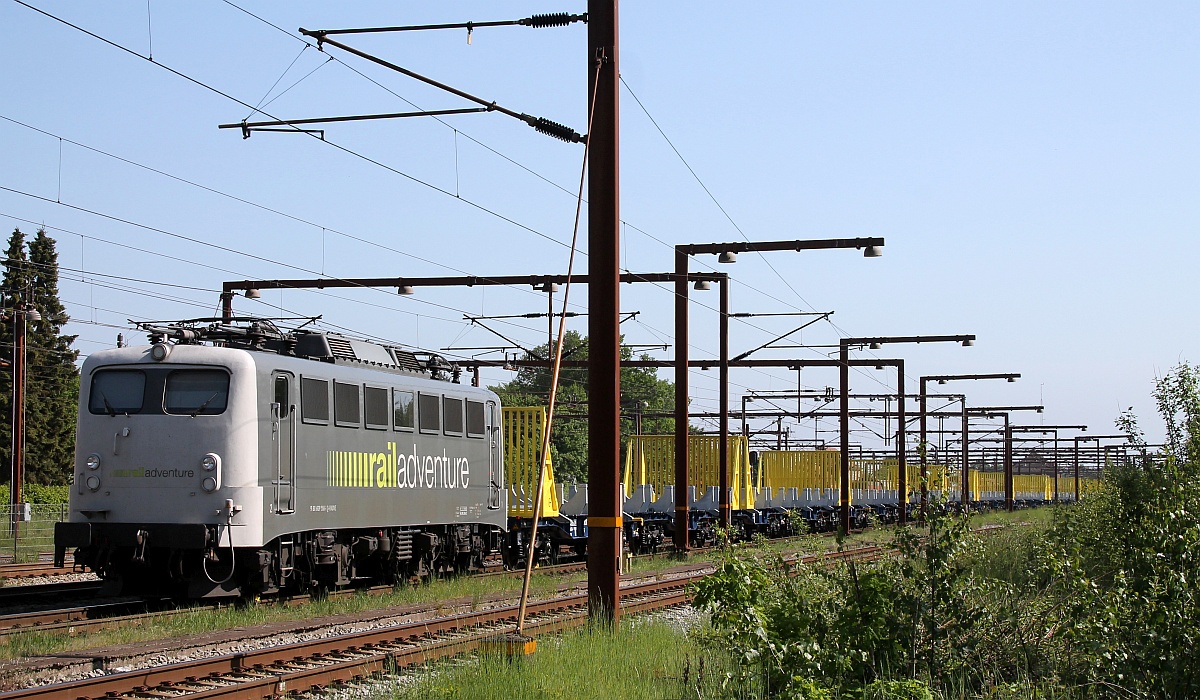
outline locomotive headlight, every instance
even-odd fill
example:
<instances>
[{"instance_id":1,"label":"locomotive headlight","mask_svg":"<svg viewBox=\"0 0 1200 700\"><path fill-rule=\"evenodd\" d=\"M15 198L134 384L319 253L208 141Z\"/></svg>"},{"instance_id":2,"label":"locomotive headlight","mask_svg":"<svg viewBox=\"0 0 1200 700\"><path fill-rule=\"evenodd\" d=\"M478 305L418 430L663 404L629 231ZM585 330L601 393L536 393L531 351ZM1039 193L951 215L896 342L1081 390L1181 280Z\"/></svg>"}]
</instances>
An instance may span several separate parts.
<instances>
[{"instance_id":1,"label":"locomotive headlight","mask_svg":"<svg viewBox=\"0 0 1200 700\"><path fill-rule=\"evenodd\" d=\"M88 488L92 491L97 491L100 487L100 480L98 476L94 475L89 475L86 479L85 483Z\"/></svg>"},{"instance_id":2,"label":"locomotive headlight","mask_svg":"<svg viewBox=\"0 0 1200 700\"><path fill-rule=\"evenodd\" d=\"M204 455L201 460L202 475L201 486L202 490L207 493L212 493L221 487L221 459L218 454L210 452Z\"/></svg>"},{"instance_id":3,"label":"locomotive headlight","mask_svg":"<svg viewBox=\"0 0 1200 700\"><path fill-rule=\"evenodd\" d=\"M165 343L156 343L151 347L150 354L152 359L160 362L166 360L170 353L170 346Z\"/></svg>"},{"instance_id":4,"label":"locomotive headlight","mask_svg":"<svg viewBox=\"0 0 1200 700\"><path fill-rule=\"evenodd\" d=\"M101 463L101 459L100 455L96 453L92 453L87 457L85 462L87 469L92 470L98 469Z\"/></svg>"}]
</instances>

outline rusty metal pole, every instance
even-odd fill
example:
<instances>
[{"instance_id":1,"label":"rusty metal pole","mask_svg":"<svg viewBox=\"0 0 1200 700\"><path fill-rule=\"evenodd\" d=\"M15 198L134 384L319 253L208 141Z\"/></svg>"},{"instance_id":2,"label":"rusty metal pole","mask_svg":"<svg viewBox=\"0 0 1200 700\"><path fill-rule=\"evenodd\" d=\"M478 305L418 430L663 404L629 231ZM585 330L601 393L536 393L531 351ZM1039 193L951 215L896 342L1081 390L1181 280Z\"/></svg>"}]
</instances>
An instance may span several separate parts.
<instances>
[{"instance_id":1,"label":"rusty metal pole","mask_svg":"<svg viewBox=\"0 0 1200 700\"><path fill-rule=\"evenodd\" d=\"M969 511L970 507L969 458L969 421L965 396L962 401L962 424L961 428L962 446L962 456L961 479L960 498L964 513Z\"/></svg>"},{"instance_id":2,"label":"rusty metal pole","mask_svg":"<svg viewBox=\"0 0 1200 700\"><path fill-rule=\"evenodd\" d=\"M689 388L688 379L689 342L688 337L688 253L678 245L675 249L675 393L674 414L675 428L674 455L675 465L674 546L677 553L685 555L689 548L688 535L688 456L689 442L688 419Z\"/></svg>"},{"instance_id":3,"label":"rusty metal pole","mask_svg":"<svg viewBox=\"0 0 1200 700\"><path fill-rule=\"evenodd\" d=\"M1013 512L1015 508L1015 489L1013 472L1012 451L1012 432L1008 413L1004 413L1004 475L1005 497L1005 504L1007 512Z\"/></svg>"},{"instance_id":4,"label":"rusty metal pole","mask_svg":"<svg viewBox=\"0 0 1200 700\"><path fill-rule=\"evenodd\" d=\"M1080 472L1079 449L1079 436L1074 437L1074 448L1073 452L1074 466L1074 483L1075 503L1078 503L1080 499Z\"/></svg>"},{"instance_id":5,"label":"rusty metal pole","mask_svg":"<svg viewBox=\"0 0 1200 700\"><path fill-rule=\"evenodd\" d=\"M921 377L919 381L919 393L920 415L919 423L920 439L920 446L919 451L921 484L920 507L920 520L923 524L927 518L928 502L928 468L927 407L927 377Z\"/></svg>"},{"instance_id":6,"label":"rusty metal pole","mask_svg":"<svg viewBox=\"0 0 1200 700\"><path fill-rule=\"evenodd\" d=\"M27 367L26 358L26 313L24 304L20 304L13 313L14 335L12 366L12 406L11 472L10 493L10 528L14 543L14 562L17 549L21 515L23 511L22 486L23 482L25 442L25 380Z\"/></svg>"},{"instance_id":7,"label":"rusty metal pole","mask_svg":"<svg viewBox=\"0 0 1200 700\"><path fill-rule=\"evenodd\" d=\"M843 339L840 343L839 351L840 423L840 431L839 526L843 533L849 533L850 527L850 469L849 446L849 396L848 392L849 376L849 344Z\"/></svg>"},{"instance_id":8,"label":"rusty metal pole","mask_svg":"<svg viewBox=\"0 0 1200 700\"><path fill-rule=\"evenodd\" d=\"M720 407L719 446L719 510L722 528L729 528L731 524L730 478L728 414L729 386L729 276L724 276L720 281L719 343L720 356L719 379L720 383L719 398Z\"/></svg>"},{"instance_id":9,"label":"rusty metal pole","mask_svg":"<svg viewBox=\"0 0 1200 700\"><path fill-rule=\"evenodd\" d=\"M554 351L554 302L553 297L555 285L551 282L546 282L546 289L548 297L548 331L547 358L552 360Z\"/></svg>"},{"instance_id":10,"label":"rusty metal pole","mask_svg":"<svg viewBox=\"0 0 1200 700\"><path fill-rule=\"evenodd\" d=\"M227 323L231 321L233 317L232 299L235 293L231 291L227 290L222 292L220 297L222 312L222 321Z\"/></svg>"},{"instance_id":11,"label":"rusty metal pole","mask_svg":"<svg viewBox=\"0 0 1200 700\"><path fill-rule=\"evenodd\" d=\"M899 359L897 363L897 391L898 399L897 408L898 420L897 441L899 505L898 521L901 526L907 524L908 518L908 487L906 453L906 423L904 373L904 359Z\"/></svg>"},{"instance_id":12,"label":"rusty metal pole","mask_svg":"<svg viewBox=\"0 0 1200 700\"><path fill-rule=\"evenodd\" d=\"M1053 453L1054 479L1053 483L1054 491L1053 501L1056 505L1059 501L1059 473L1060 469L1059 460L1059 438L1058 429L1053 430L1054 438L1054 449Z\"/></svg>"},{"instance_id":13,"label":"rusty metal pole","mask_svg":"<svg viewBox=\"0 0 1200 700\"><path fill-rule=\"evenodd\" d=\"M620 455L620 373L619 163L618 0L588 0L588 72L591 77L589 95L595 95L589 146L588 271L590 280L588 328L589 334L589 462L588 467L589 501L588 585L590 617L614 625L619 619L619 567L621 536Z\"/></svg>"}]
</instances>

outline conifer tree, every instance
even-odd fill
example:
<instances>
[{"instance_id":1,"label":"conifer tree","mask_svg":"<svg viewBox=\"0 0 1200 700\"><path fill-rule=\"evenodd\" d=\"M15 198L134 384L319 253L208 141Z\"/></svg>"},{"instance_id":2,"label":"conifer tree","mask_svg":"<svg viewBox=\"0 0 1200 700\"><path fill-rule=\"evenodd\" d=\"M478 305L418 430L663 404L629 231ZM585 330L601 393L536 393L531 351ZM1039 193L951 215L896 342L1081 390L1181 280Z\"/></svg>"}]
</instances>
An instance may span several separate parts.
<instances>
[{"instance_id":1,"label":"conifer tree","mask_svg":"<svg viewBox=\"0 0 1200 700\"><path fill-rule=\"evenodd\" d=\"M0 374L0 465L11 464L12 414L12 367L14 344L14 311L20 303L38 311L43 320L26 323L26 446L25 483L65 484L72 473L78 389L78 373L74 364L78 353L70 348L76 336L62 336L61 329L69 319L58 296L58 266L55 242L41 229L27 247L25 234L18 229L11 234L5 254L3 279L0 283L0 297L3 301L3 319L0 323L0 357L9 364ZM3 480L7 481L10 472L0 466Z\"/></svg>"},{"instance_id":2,"label":"conifer tree","mask_svg":"<svg viewBox=\"0 0 1200 700\"><path fill-rule=\"evenodd\" d=\"M27 480L31 483L54 484L66 483L73 470L76 416L79 387L79 374L75 364L79 352L71 348L77 336L62 335L62 328L70 320L58 295L58 261L55 241L42 230L38 230L29 246L31 293L28 303L40 313L42 321L30 325L27 337L28 354L27 457Z\"/></svg>"}]
</instances>

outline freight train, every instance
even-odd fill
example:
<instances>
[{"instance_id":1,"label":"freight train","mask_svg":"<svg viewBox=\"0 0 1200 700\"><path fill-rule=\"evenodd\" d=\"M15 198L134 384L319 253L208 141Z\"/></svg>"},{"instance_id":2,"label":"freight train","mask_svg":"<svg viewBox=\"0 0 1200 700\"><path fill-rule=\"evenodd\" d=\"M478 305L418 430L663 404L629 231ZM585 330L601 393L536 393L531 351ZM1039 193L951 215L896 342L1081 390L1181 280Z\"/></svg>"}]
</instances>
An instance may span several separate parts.
<instances>
[{"instance_id":1,"label":"freight train","mask_svg":"<svg viewBox=\"0 0 1200 700\"><path fill-rule=\"evenodd\" d=\"M269 320L244 318L143 324L151 344L93 352L82 366L77 443L69 522L56 524L55 555L60 566L68 549L75 550L75 563L98 573L112 593L170 595L189 598L263 594L344 586L363 580L393 581L478 569L504 556L507 511L500 400L491 390L460 384L458 369L439 356L317 331L282 331Z\"/></svg>"},{"instance_id":2,"label":"freight train","mask_svg":"<svg viewBox=\"0 0 1200 700\"><path fill-rule=\"evenodd\" d=\"M60 567L73 549L75 565L95 571L106 583L104 594L141 594L193 598L295 593L374 582L398 582L524 563L539 478L544 488L535 561L549 563L586 556L588 486L555 486L552 469L538 469L544 408L502 408L499 397L488 389L460 384L460 370L440 356L313 330L282 330L267 319L241 318L141 324L150 344L95 352L82 366L75 465L69 521L55 525L55 559ZM731 539L834 529L839 498L836 451L749 453L746 437L733 436L730 447ZM624 472L623 546L637 555L671 547L675 523L673 436L636 436L629 441ZM695 547L718 540L718 437L690 435L688 540ZM852 523L895 522L899 505L894 461L856 459L852 464ZM1022 505L1044 504L1050 495L1048 476L1017 486ZM994 474L971 472L977 508L998 497ZM953 477L942 475L930 484L935 494L957 498Z\"/></svg>"}]
</instances>

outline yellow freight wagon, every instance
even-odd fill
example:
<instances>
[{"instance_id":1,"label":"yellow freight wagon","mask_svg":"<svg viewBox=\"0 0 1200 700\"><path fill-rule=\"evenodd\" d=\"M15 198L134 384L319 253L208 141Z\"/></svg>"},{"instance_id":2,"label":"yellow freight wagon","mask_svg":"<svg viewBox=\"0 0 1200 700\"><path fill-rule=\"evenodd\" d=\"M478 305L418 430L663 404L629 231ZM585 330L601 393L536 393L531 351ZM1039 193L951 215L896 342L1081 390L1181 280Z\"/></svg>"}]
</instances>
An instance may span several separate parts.
<instances>
[{"instance_id":1,"label":"yellow freight wagon","mask_svg":"<svg viewBox=\"0 0 1200 700\"><path fill-rule=\"evenodd\" d=\"M623 484L626 496L632 496L639 486L651 485L655 498L661 496L665 487L675 485L675 439L673 435L635 435L629 440L624 469ZM696 487L696 497L701 498L709 488L719 487L719 436L690 435L688 446L688 485ZM728 444L730 466L731 510L753 509L756 484L750 468L747 438L740 435L730 435Z\"/></svg>"}]
</instances>

